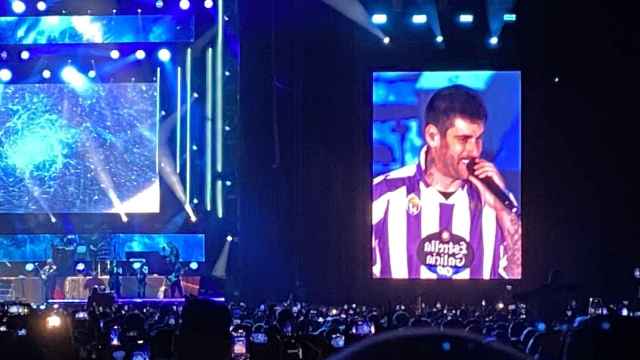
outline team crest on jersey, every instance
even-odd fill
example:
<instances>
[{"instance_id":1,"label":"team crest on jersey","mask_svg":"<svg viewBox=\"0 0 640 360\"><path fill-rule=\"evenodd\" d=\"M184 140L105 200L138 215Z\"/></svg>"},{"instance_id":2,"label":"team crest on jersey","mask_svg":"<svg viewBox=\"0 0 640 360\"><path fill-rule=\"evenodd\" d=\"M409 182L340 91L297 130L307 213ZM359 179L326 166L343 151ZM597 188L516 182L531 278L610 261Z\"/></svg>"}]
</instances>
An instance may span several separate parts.
<instances>
[{"instance_id":1,"label":"team crest on jersey","mask_svg":"<svg viewBox=\"0 0 640 360\"><path fill-rule=\"evenodd\" d=\"M420 212L421 208L421 204L420 200L416 194L412 193L407 198L407 211L408 211L410 215L416 215Z\"/></svg>"},{"instance_id":2,"label":"team crest on jersey","mask_svg":"<svg viewBox=\"0 0 640 360\"><path fill-rule=\"evenodd\" d=\"M474 257L474 250L470 243L462 237L452 233L445 229L435 233L428 235L421 240L418 246L417 252L418 260L432 272L445 277L450 277L465 270L470 267Z\"/></svg>"}]
</instances>

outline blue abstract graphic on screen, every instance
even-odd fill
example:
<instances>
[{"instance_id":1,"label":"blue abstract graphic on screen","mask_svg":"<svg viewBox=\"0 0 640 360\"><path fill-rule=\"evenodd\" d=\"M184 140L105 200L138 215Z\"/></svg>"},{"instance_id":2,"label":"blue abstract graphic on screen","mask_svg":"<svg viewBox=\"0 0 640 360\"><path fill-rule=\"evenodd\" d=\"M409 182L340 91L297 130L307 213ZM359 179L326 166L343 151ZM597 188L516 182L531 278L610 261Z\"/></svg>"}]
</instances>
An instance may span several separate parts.
<instances>
[{"instance_id":1,"label":"blue abstract graphic on screen","mask_svg":"<svg viewBox=\"0 0 640 360\"><path fill-rule=\"evenodd\" d=\"M114 248L114 254L117 260L126 260L126 252L157 252L162 254L165 250L162 248L170 248L173 244L180 251L180 261L204 261L204 234L114 234L112 237L112 245Z\"/></svg>"},{"instance_id":2,"label":"blue abstract graphic on screen","mask_svg":"<svg viewBox=\"0 0 640 360\"><path fill-rule=\"evenodd\" d=\"M55 235L45 235L38 234L34 235L0 235L0 260L5 261L44 261L52 256L52 244L61 236Z\"/></svg>"},{"instance_id":3,"label":"blue abstract graphic on screen","mask_svg":"<svg viewBox=\"0 0 640 360\"><path fill-rule=\"evenodd\" d=\"M122 203L121 210L127 212L159 212L159 186L156 159L157 146L156 131L156 83L114 83L110 84L92 84L90 90L79 93L67 84L11 84L0 86L0 213L89 212L115 212L115 198Z\"/></svg>"},{"instance_id":4,"label":"blue abstract graphic on screen","mask_svg":"<svg viewBox=\"0 0 640 360\"><path fill-rule=\"evenodd\" d=\"M193 17L184 16L180 17L161 15L119 16L86 16L52 16L30 17L0 17L0 44L71 44L104 43L164 42L188 42L194 40L194 24Z\"/></svg>"}]
</instances>

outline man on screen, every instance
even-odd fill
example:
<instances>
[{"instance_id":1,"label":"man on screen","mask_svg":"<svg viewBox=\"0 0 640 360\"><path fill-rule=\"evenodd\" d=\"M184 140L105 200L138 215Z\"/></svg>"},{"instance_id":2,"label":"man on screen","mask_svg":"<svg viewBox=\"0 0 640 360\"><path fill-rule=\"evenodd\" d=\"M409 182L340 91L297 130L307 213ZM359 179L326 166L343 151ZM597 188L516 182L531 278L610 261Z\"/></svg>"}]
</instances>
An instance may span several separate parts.
<instances>
[{"instance_id":1,"label":"man on screen","mask_svg":"<svg viewBox=\"0 0 640 360\"><path fill-rule=\"evenodd\" d=\"M426 125L423 130L426 144L421 151L418 163L400 168L379 176L373 180L372 228L374 277L387 278L468 279L521 278L521 222L518 216L507 209L486 187L479 179L489 178L506 191L505 182L495 165L481 158L482 139L487 121L487 111L482 99L474 90L462 85L453 85L441 89L434 93L426 107ZM475 159L475 165L470 175L466 164Z\"/></svg>"}]
</instances>

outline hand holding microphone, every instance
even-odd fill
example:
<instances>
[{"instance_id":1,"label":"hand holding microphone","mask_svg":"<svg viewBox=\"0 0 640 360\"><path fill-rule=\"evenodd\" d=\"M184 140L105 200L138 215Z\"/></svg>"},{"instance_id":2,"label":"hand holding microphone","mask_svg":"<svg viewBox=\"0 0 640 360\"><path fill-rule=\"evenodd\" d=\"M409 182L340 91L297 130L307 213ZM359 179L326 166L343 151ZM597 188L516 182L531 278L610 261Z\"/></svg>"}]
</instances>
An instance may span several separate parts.
<instances>
[{"instance_id":1,"label":"hand holding microphone","mask_svg":"<svg viewBox=\"0 0 640 360\"><path fill-rule=\"evenodd\" d=\"M493 164L483 159L471 159L467 164L467 170L469 174L469 179L482 189L483 188L492 195L495 200L501 204L510 212L519 216L520 210L515 201L507 190L505 183L501 176ZM495 209L497 204L493 204L494 201L485 198Z\"/></svg>"}]
</instances>

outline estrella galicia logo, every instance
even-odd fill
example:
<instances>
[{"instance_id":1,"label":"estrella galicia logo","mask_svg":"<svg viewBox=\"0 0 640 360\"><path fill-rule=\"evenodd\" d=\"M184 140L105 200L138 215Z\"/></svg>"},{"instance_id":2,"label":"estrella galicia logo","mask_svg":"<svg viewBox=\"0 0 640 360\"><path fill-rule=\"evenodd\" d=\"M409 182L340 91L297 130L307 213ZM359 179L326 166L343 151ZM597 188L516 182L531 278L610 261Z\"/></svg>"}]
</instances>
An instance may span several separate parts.
<instances>
[{"instance_id":1,"label":"estrella galicia logo","mask_svg":"<svg viewBox=\"0 0 640 360\"><path fill-rule=\"evenodd\" d=\"M421 264L426 266L430 271L445 277L449 277L462 271L470 267L474 257L474 251L470 243L460 236L452 233L447 230L441 230L441 231L428 235L421 240L418 246L417 252L418 260Z\"/></svg>"}]
</instances>

